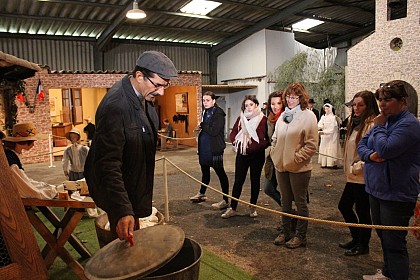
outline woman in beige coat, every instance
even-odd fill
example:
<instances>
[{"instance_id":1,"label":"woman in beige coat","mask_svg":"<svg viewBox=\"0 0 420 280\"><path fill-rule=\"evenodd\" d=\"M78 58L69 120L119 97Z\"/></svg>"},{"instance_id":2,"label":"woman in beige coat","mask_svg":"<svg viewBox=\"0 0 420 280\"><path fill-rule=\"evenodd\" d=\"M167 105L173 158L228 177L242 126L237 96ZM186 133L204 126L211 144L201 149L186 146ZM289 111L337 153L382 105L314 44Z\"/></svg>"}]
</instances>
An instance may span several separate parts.
<instances>
[{"instance_id":1,"label":"woman in beige coat","mask_svg":"<svg viewBox=\"0 0 420 280\"><path fill-rule=\"evenodd\" d=\"M309 210L307 204L307 196L312 167L311 158L315 153L318 145L318 129L316 116L308 108L308 95L303 85L299 83L293 83L285 89L283 96L285 104L287 104L286 110L282 114L276 124L274 133L272 137L272 148L270 152L276 171L277 182L280 189L283 212L288 213L292 213L292 202L294 199L297 210L299 216L309 217ZM282 216L281 232L274 242L277 246L285 244L286 247L292 249L302 246L306 246L306 235L308 222L304 220L298 220L295 232L291 231L291 217Z\"/></svg>"}]
</instances>

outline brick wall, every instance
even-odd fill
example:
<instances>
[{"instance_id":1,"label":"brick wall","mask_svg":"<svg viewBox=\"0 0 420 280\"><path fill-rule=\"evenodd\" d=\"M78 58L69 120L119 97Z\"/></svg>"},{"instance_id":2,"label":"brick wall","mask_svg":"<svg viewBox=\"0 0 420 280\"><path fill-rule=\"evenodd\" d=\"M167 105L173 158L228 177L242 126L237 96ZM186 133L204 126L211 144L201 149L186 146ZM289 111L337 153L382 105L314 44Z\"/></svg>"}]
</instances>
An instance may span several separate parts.
<instances>
[{"instance_id":1,"label":"brick wall","mask_svg":"<svg viewBox=\"0 0 420 280\"><path fill-rule=\"evenodd\" d=\"M43 68L41 72L37 73L34 77L25 80L26 84L26 96L32 105L34 102L38 80L41 79L46 98L41 102L37 100L35 103L36 108L34 113L30 113L28 108L19 101L15 101L18 106L18 114L17 118L19 122L25 122L32 121L40 132L47 135L52 134L50 115L48 88L111 88L114 83L120 80L125 74L61 74L49 73L48 68ZM47 162L49 159L49 140L41 140L36 142L34 148L23 153L22 158L22 163L30 163ZM202 82L201 77L201 73L197 72L185 73L180 73L176 79L170 81L173 86L181 85L196 86L198 98L200 105L199 107L201 111L201 88Z\"/></svg>"},{"instance_id":2,"label":"brick wall","mask_svg":"<svg viewBox=\"0 0 420 280\"><path fill-rule=\"evenodd\" d=\"M402 80L412 85L419 96L420 90L420 41L419 22L420 6L417 1L408 1L407 13L407 17L391 21L387 21L387 0L376 0L376 29L374 33L357 44L348 50L348 65L346 68L346 100L350 100L356 92L367 89L368 90L375 91L379 86L379 84L393 80ZM402 50L396 51L391 50L390 45L391 40L397 37L401 38L403 42ZM420 111L420 103L418 107Z\"/></svg>"}]
</instances>

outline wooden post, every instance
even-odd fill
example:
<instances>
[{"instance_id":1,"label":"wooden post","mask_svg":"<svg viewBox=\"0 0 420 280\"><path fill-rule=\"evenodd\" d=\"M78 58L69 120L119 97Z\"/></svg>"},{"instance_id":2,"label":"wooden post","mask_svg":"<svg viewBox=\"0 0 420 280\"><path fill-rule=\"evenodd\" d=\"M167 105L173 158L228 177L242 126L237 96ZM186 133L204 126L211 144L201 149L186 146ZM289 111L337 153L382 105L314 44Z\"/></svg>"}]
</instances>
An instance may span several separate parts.
<instances>
[{"instance_id":1,"label":"wooden post","mask_svg":"<svg viewBox=\"0 0 420 280\"><path fill-rule=\"evenodd\" d=\"M164 182L165 200L165 222L168 223L169 221L169 200L168 189L167 176L167 166L166 159L167 158L163 157L163 170Z\"/></svg>"}]
</instances>

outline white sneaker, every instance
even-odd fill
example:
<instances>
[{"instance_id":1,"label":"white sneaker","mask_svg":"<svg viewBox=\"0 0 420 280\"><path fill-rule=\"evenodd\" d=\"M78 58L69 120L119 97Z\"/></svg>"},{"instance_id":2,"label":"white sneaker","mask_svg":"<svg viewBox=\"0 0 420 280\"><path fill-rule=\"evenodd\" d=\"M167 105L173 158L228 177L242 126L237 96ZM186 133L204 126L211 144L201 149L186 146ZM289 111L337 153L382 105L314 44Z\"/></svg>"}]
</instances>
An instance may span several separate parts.
<instances>
[{"instance_id":1,"label":"white sneaker","mask_svg":"<svg viewBox=\"0 0 420 280\"><path fill-rule=\"evenodd\" d=\"M236 216L236 210L234 210L230 207L228 208L227 208L226 212L221 215L221 217L226 219L231 217Z\"/></svg>"},{"instance_id":2,"label":"white sneaker","mask_svg":"<svg viewBox=\"0 0 420 280\"><path fill-rule=\"evenodd\" d=\"M249 210L250 212L249 216L252 218L254 218L258 216L258 214L255 207L250 206Z\"/></svg>"},{"instance_id":3,"label":"white sneaker","mask_svg":"<svg viewBox=\"0 0 420 280\"><path fill-rule=\"evenodd\" d=\"M201 194L200 192L195 195L191 197L190 198L191 201L194 202L202 202L206 200L207 200L207 198L205 194Z\"/></svg>"},{"instance_id":4,"label":"white sneaker","mask_svg":"<svg viewBox=\"0 0 420 280\"><path fill-rule=\"evenodd\" d=\"M229 203L228 203L224 200L221 201L217 203L215 203L211 205L214 209L221 210L225 209L229 207Z\"/></svg>"},{"instance_id":5,"label":"white sneaker","mask_svg":"<svg viewBox=\"0 0 420 280\"><path fill-rule=\"evenodd\" d=\"M366 280L389 280L391 279L383 275L381 269L377 269L377 271L375 275L363 275L363 279Z\"/></svg>"}]
</instances>

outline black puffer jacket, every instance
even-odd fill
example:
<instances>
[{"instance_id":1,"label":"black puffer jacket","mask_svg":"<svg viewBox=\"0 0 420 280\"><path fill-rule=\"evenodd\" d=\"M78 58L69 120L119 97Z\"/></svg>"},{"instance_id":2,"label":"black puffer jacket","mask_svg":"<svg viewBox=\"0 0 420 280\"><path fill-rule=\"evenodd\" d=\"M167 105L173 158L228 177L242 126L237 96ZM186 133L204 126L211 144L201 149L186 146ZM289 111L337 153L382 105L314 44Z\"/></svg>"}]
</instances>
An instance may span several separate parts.
<instances>
[{"instance_id":1,"label":"black puffer jacket","mask_svg":"<svg viewBox=\"0 0 420 280\"><path fill-rule=\"evenodd\" d=\"M128 76L126 76L109 90L99 105L95 118L96 130L85 166L85 175L90 193L97 205L108 213L111 226L115 226L118 220L123 216L130 215L137 217L145 217L151 214L154 171L157 137L158 117L152 104L145 101L148 117L139 98L135 93Z\"/></svg>"}]
</instances>

